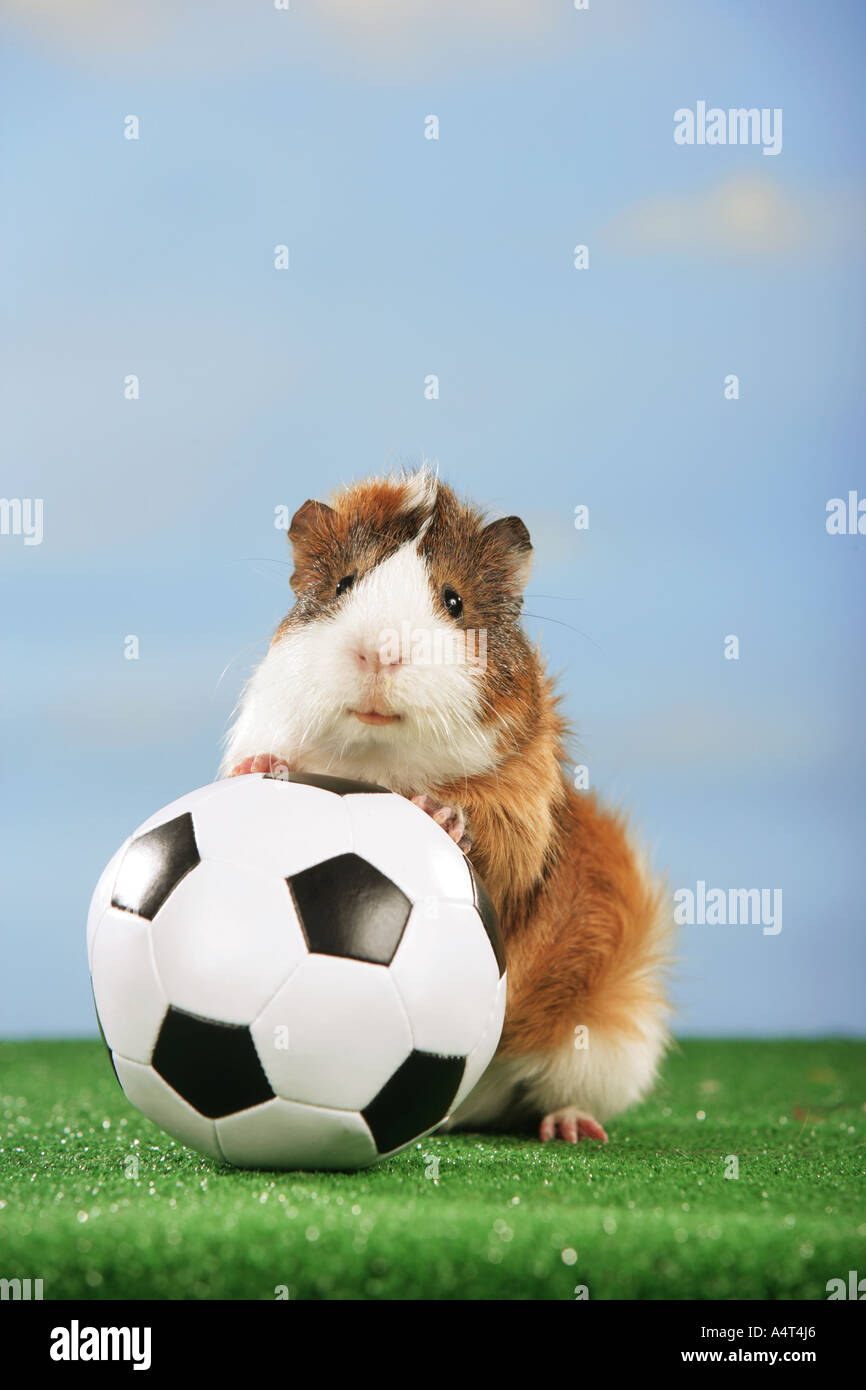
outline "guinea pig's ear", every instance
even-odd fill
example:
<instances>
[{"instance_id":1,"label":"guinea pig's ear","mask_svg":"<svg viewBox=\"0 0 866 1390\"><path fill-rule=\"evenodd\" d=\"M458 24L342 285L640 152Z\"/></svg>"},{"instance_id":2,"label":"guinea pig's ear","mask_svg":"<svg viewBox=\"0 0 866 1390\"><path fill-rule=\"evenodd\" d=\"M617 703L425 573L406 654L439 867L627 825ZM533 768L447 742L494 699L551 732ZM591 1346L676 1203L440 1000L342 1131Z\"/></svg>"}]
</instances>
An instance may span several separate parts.
<instances>
[{"instance_id":1,"label":"guinea pig's ear","mask_svg":"<svg viewBox=\"0 0 866 1390\"><path fill-rule=\"evenodd\" d=\"M507 583L513 596L520 597L530 576L532 546L529 532L523 521L518 516L509 516L490 523L482 533L482 538L491 544L503 557Z\"/></svg>"},{"instance_id":2,"label":"guinea pig's ear","mask_svg":"<svg viewBox=\"0 0 866 1390\"><path fill-rule=\"evenodd\" d=\"M295 568L289 580L293 589L298 593L308 581L310 568L315 558L326 546L332 530L331 524L335 515L334 510L326 504L309 498L294 514L288 532L288 538L292 546Z\"/></svg>"}]
</instances>

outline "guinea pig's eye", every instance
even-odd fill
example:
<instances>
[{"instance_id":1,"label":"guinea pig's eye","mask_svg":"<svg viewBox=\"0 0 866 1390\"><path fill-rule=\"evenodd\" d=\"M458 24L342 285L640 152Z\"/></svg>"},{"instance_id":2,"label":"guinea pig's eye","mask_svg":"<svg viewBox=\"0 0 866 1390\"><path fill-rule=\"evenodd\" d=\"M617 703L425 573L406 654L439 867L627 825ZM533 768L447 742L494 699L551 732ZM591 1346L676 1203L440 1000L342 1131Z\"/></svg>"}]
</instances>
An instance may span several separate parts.
<instances>
[{"instance_id":1,"label":"guinea pig's eye","mask_svg":"<svg viewBox=\"0 0 866 1390\"><path fill-rule=\"evenodd\" d=\"M442 599L451 617L455 619L459 619L463 611L463 602L461 598L453 588L445 586L442 591Z\"/></svg>"},{"instance_id":2,"label":"guinea pig's eye","mask_svg":"<svg viewBox=\"0 0 866 1390\"><path fill-rule=\"evenodd\" d=\"M335 592L337 597L340 596L351 588L356 581L356 571L342 578L337 584Z\"/></svg>"}]
</instances>

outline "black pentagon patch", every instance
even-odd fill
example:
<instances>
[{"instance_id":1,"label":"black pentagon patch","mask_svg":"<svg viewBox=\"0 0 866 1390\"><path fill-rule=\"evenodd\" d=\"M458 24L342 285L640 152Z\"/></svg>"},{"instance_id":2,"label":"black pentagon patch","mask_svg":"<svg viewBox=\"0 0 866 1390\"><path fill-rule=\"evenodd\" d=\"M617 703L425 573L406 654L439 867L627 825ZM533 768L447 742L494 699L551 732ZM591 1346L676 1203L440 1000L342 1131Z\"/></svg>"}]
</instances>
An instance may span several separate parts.
<instances>
[{"instance_id":1,"label":"black pentagon patch","mask_svg":"<svg viewBox=\"0 0 866 1390\"><path fill-rule=\"evenodd\" d=\"M465 1068L465 1057L442 1057L415 1050L406 1060L362 1113L380 1154L388 1153L426 1132L444 1120L460 1085Z\"/></svg>"},{"instance_id":2,"label":"black pentagon patch","mask_svg":"<svg viewBox=\"0 0 866 1390\"><path fill-rule=\"evenodd\" d=\"M499 929L498 918L495 908L483 882L467 859L473 890L473 900L496 957L500 980L505 972L506 966L504 947Z\"/></svg>"},{"instance_id":3,"label":"black pentagon patch","mask_svg":"<svg viewBox=\"0 0 866 1390\"><path fill-rule=\"evenodd\" d=\"M191 813L185 813L135 838L127 848L116 876L111 902L113 906L151 920L176 886L200 862Z\"/></svg>"},{"instance_id":4,"label":"black pentagon patch","mask_svg":"<svg viewBox=\"0 0 866 1390\"><path fill-rule=\"evenodd\" d=\"M330 791L339 796L367 793L375 794L380 793L389 794L389 790L379 785L327 775L307 773L289 773L283 776L268 772L265 777L271 780L277 780L316 787Z\"/></svg>"},{"instance_id":5,"label":"black pentagon patch","mask_svg":"<svg viewBox=\"0 0 866 1390\"><path fill-rule=\"evenodd\" d=\"M160 1030L151 1065L163 1079L202 1115L214 1119L240 1111L272 1099L274 1094L263 1070L248 1027L210 1021L170 1006Z\"/></svg>"},{"instance_id":6,"label":"black pentagon patch","mask_svg":"<svg viewBox=\"0 0 866 1390\"><path fill-rule=\"evenodd\" d=\"M351 852L324 861L287 879L310 952L388 965L396 952L411 910L411 902L396 885L366 860Z\"/></svg>"}]
</instances>

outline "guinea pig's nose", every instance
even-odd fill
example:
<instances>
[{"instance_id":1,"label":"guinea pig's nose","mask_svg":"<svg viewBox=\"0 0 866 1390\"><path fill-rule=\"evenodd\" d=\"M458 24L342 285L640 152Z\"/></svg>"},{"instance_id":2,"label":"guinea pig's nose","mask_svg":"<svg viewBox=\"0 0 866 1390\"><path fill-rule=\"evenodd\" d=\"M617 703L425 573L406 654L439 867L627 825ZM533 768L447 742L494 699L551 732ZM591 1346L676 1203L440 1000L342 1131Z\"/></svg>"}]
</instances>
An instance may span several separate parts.
<instances>
[{"instance_id":1,"label":"guinea pig's nose","mask_svg":"<svg viewBox=\"0 0 866 1390\"><path fill-rule=\"evenodd\" d=\"M380 648L369 647L367 648L357 647L354 654L357 662L364 672L371 674L386 669L396 667L402 664L400 654L392 655L390 651Z\"/></svg>"}]
</instances>

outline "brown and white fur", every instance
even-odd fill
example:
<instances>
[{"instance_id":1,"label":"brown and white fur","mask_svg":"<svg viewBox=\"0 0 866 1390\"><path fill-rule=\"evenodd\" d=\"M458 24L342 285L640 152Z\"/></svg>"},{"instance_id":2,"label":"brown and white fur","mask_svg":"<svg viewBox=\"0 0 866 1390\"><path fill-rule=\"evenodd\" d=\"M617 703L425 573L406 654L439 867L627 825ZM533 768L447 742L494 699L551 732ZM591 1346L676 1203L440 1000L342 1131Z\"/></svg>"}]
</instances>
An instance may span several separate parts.
<instances>
[{"instance_id":1,"label":"brown and white fur","mask_svg":"<svg viewBox=\"0 0 866 1390\"><path fill-rule=\"evenodd\" d=\"M324 503L307 501L295 515L289 532L295 566L291 581L297 599L243 693L221 768L222 774L266 770L276 761L299 771L330 772L376 782L419 801L469 853L499 913L506 951L508 992L504 1030L494 1062L452 1118L451 1125L473 1128L538 1128L541 1139L607 1138L600 1123L645 1095L667 1041L661 976L669 950L668 916L663 891L630 844L623 822L587 791L574 791L566 774L565 724L541 660L521 629L520 613L531 553L529 533L517 517L491 521L427 471L359 482ZM430 651L453 652L455 641L465 647L469 660L429 660ZM393 633L412 634L395 655ZM486 662L479 655L479 631L486 632Z\"/></svg>"}]
</instances>

